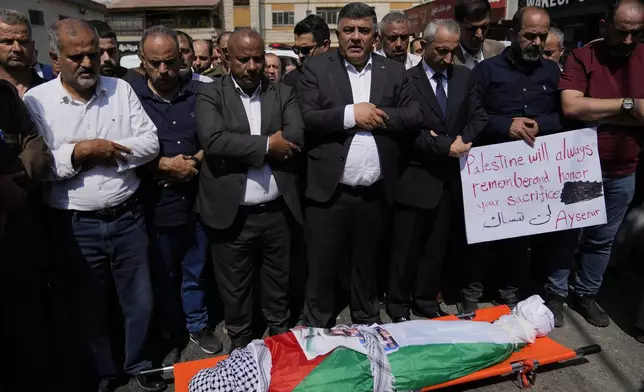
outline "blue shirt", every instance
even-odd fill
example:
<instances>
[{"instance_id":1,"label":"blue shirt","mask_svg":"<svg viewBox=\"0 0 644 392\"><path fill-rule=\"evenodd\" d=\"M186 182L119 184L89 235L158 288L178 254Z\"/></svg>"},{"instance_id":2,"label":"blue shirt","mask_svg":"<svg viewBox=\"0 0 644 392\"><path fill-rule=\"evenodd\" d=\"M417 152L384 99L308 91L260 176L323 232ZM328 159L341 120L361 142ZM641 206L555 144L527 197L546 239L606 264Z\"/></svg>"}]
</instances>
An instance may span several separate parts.
<instances>
[{"instance_id":1,"label":"blue shirt","mask_svg":"<svg viewBox=\"0 0 644 392\"><path fill-rule=\"evenodd\" d=\"M488 124L477 140L477 145L499 143L511 140L508 133L514 117L525 117L533 119L538 123L539 131L538 135L545 135L559 132L563 130L560 108L558 85L560 74L560 70L555 61L540 58L536 63L524 65L515 61L510 54L512 48L507 48L499 55L485 60L477 65L473 70L475 83L474 89L488 115Z\"/></svg>"},{"instance_id":2,"label":"blue shirt","mask_svg":"<svg viewBox=\"0 0 644 392\"><path fill-rule=\"evenodd\" d=\"M179 154L190 156L195 155L201 148L197 134L195 110L196 92L201 82L195 81L184 81L178 93L169 103L159 97L147 86L147 79L143 78L132 83L132 87L138 96L145 111L156 126L160 147L159 157L173 157ZM160 186L152 174L148 172L142 172L142 196L148 211L155 226L173 226L188 223L194 219L193 209L198 189L198 176L184 184L176 184L166 188Z\"/></svg>"}]
</instances>

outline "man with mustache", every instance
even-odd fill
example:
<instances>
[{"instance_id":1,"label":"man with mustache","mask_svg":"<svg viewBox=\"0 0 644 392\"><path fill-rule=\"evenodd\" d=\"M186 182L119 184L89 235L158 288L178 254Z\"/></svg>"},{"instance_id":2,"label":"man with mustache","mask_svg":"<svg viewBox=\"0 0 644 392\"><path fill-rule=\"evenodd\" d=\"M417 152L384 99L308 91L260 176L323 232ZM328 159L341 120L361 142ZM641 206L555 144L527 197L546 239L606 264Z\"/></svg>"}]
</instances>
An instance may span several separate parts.
<instances>
[{"instance_id":1,"label":"man with mustache","mask_svg":"<svg viewBox=\"0 0 644 392\"><path fill-rule=\"evenodd\" d=\"M371 324L380 321L377 287L377 258L390 208L394 201L398 177L398 138L408 132L415 132L423 117L419 105L412 97L411 87L404 65L381 56L372 54L377 22L375 11L365 3L348 3L339 13L337 34L339 50L306 59L298 86L298 97L305 125L308 162L306 192L307 201L305 234L307 242L310 274L307 282L305 313L308 326L329 327L335 324L336 281L343 275L350 277L351 317L355 324Z\"/></svg>"},{"instance_id":2,"label":"man with mustache","mask_svg":"<svg viewBox=\"0 0 644 392\"><path fill-rule=\"evenodd\" d=\"M290 87L268 80L264 72L265 60L264 42L257 31L249 29L241 29L232 33L227 43L227 61L230 65L230 74L200 88L196 98L196 117L199 140L204 149L205 159L200 176L198 197L195 209L199 214L210 242L215 275L224 307L226 325L231 342L230 350L247 345L253 339L262 337L265 328L256 328L267 324L271 335L288 332L289 306L289 273L292 230L301 231L302 215L297 184L297 167L294 155L298 153L303 142L304 133L300 110ZM263 320L254 319L260 307Z\"/></svg>"},{"instance_id":3,"label":"man with mustache","mask_svg":"<svg viewBox=\"0 0 644 392\"><path fill-rule=\"evenodd\" d=\"M454 8L455 19L460 25L461 35L459 47L455 53L454 63L458 65L463 65L471 69L481 62L485 59L490 58L499 54L504 50L505 46L500 42L486 38L489 28L491 16L491 6L488 0L459 0Z\"/></svg>"},{"instance_id":4,"label":"man with mustache","mask_svg":"<svg viewBox=\"0 0 644 392\"><path fill-rule=\"evenodd\" d=\"M422 58L415 54L408 52L410 37L410 23L408 17L403 13L395 11L385 15L379 24L379 34L382 44L382 48L385 54L388 58L405 65L407 70L418 64Z\"/></svg>"},{"instance_id":5,"label":"man with mustache","mask_svg":"<svg viewBox=\"0 0 644 392\"><path fill-rule=\"evenodd\" d=\"M475 85L474 89L488 115L488 123L475 144L495 144L515 140L522 140L533 147L536 137L563 131L559 105L558 84L560 72L556 63L542 57L551 21L546 10L540 7L525 7L516 12L513 19L511 34L512 44L499 55L481 62L474 70ZM528 248L532 253L531 262L553 271L568 266L574 259L577 230L570 230L497 241L469 246L471 254L466 287L462 290L463 300L459 305L462 312L470 313L477 308L478 300L482 296L485 271L491 267L490 262L497 260L501 264L502 278L499 301L512 307L518 302L517 292L527 258ZM550 277L545 286L549 306L555 315L555 326L563 326L561 286L553 284Z\"/></svg>"},{"instance_id":6,"label":"man with mustache","mask_svg":"<svg viewBox=\"0 0 644 392\"><path fill-rule=\"evenodd\" d=\"M165 381L138 374L152 366L146 344L152 313L152 293L148 261L148 240L142 207L139 198L139 180L135 169L153 160L160 151L156 128L142 108L139 100L128 83L119 79L100 76L100 57L99 38L94 28L85 21L68 18L55 23L50 32L50 48L52 60L60 66L60 77L28 91L24 100L39 130L53 153L50 183L45 187L44 200L51 207L52 237L59 275L56 280L66 292L72 312L71 335L82 341L69 343L66 349L85 348L76 358L81 363L66 363L77 371L79 387L66 386L69 390L96 391L112 391L119 372L112 354L109 312L112 280L121 307L125 334L124 371L135 379L145 391L159 391L165 388Z\"/></svg>"},{"instance_id":7,"label":"man with mustache","mask_svg":"<svg viewBox=\"0 0 644 392\"><path fill-rule=\"evenodd\" d=\"M154 160L142 174L143 199L146 207L148 228L150 233L152 282L155 289L155 303L161 323L158 327L170 341L159 342L178 359L187 329L191 341L208 354L214 354L222 349L222 345L210 328L206 303L205 274L207 240L198 218L193 210L198 188L198 177L204 153L198 141L195 111L196 95L200 82L178 77L181 63L177 33L164 26L154 26L144 32L140 45L141 60L146 70L147 78L131 85L157 128L161 152L158 159Z\"/></svg>"},{"instance_id":8,"label":"man with mustache","mask_svg":"<svg viewBox=\"0 0 644 392\"><path fill-rule=\"evenodd\" d=\"M45 82L45 80L39 77L31 65L35 49L32 37L32 29L27 17L13 10L7 9L0 9L0 78L9 82L16 88L21 98L30 89Z\"/></svg>"},{"instance_id":9,"label":"man with mustache","mask_svg":"<svg viewBox=\"0 0 644 392\"><path fill-rule=\"evenodd\" d=\"M120 53L118 49L118 44L116 35L109 25L105 22L100 20L91 20L89 22L97 32L99 38L100 58L101 62L100 69L100 73L102 76L119 78L131 83L134 81L143 79L139 73L133 70L120 66Z\"/></svg>"},{"instance_id":10,"label":"man with mustache","mask_svg":"<svg viewBox=\"0 0 644 392\"><path fill-rule=\"evenodd\" d=\"M272 53L267 53L265 57L266 66L265 67L266 76L273 82L280 82L283 74L282 63L279 57Z\"/></svg>"},{"instance_id":11,"label":"man with mustache","mask_svg":"<svg viewBox=\"0 0 644 392\"><path fill-rule=\"evenodd\" d=\"M604 273L610 259L613 241L635 192L635 173L641 148L641 137L644 126L644 45L639 42L643 36L644 22L644 6L641 1L621 0L610 7L601 25L604 39L572 51L565 64L559 85L564 116L598 126L598 147L603 176L603 183L607 214L607 224L583 229L578 249L581 254L580 267L576 272L574 290L570 305L591 324L598 327L609 326L609 318L596 302L595 297L602 283ZM561 271L557 279L562 288L566 288L570 270Z\"/></svg>"}]
</instances>

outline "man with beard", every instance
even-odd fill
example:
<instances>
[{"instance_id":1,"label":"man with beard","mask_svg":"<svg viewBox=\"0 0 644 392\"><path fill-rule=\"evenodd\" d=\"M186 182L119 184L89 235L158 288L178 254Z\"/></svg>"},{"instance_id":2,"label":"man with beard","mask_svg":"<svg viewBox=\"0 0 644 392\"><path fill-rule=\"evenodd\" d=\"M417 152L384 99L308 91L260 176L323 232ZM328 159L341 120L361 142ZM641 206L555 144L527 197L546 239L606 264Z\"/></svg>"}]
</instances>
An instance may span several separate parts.
<instances>
[{"instance_id":1,"label":"man with beard","mask_svg":"<svg viewBox=\"0 0 644 392\"><path fill-rule=\"evenodd\" d=\"M377 287L377 259L391 205L395 198L398 176L398 139L407 132L414 133L423 117L418 103L413 98L410 84L404 65L372 53L377 23L375 11L365 3L349 3L339 12L337 36L339 43L338 50L305 60L298 86L298 97L306 129L308 167L306 189L306 238L310 273L307 281L305 315L309 326L326 328L335 325L336 280L343 275L350 278L351 316L355 324L370 324L380 322Z\"/></svg>"},{"instance_id":2,"label":"man with beard","mask_svg":"<svg viewBox=\"0 0 644 392\"><path fill-rule=\"evenodd\" d=\"M227 60L230 65L230 74L202 87L196 95L196 115L199 140L205 151L205 160L199 182L199 192L195 209L200 215L210 242L218 288L225 307L225 322L231 342L231 350L247 345L253 338L261 338L265 328L256 328L267 324L271 335L288 332L288 298L291 233L294 229L301 232L302 214L297 186L297 166L294 157L303 143L304 133L300 110L290 87L269 81L264 73L265 50L263 41L258 32L250 29L242 29L233 33L228 40ZM260 309L264 319L257 320L255 310Z\"/></svg>"},{"instance_id":3,"label":"man with beard","mask_svg":"<svg viewBox=\"0 0 644 392\"><path fill-rule=\"evenodd\" d=\"M559 106L558 84L560 72L556 63L542 57L550 25L550 21L547 11L540 7L525 7L516 12L511 29L512 44L499 55L481 62L474 70L475 85L474 89L488 115L488 124L475 144L495 144L515 140L522 140L533 147L536 136L556 133L563 130ZM490 262L499 261L501 274L500 302L513 307L518 301L517 293L527 260L527 250L532 249L532 263L554 271L569 265L574 259L577 230L570 230L473 245L469 247L470 253L467 284L463 291L463 300L459 305L462 312L470 313L477 308L478 300L482 296L485 271L491 267ZM563 326L563 321L558 292L559 288L547 282L544 288L548 296L548 305L555 315L555 326Z\"/></svg>"},{"instance_id":4,"label":"man with beard","mask_svg":"<svg viewBox=\"0 0 644 392\"><path fill-rule=\"evenodd\" d=\"M330 32L327 24L324 19L317 15L309 15L295 26L294 33L295 44L292 49L297 54L301 64L303 64L307 58L320 55L328 51L331 43L330 38ZM291 72L290 72L283 78L282 82L287 85L297 89L298 82L302 75L301 67Z\"/></svg>"},{"instance_id":5,"label":"man with beard","mask_svg":"<svg viewBox=\"0 0 644 392\"><path fill-rule=\"evenodd\" d=\"M125 332L124 369L145 391L159 391L166 387L163 380L140 375L140 371L152 366L146 346L152 313L152 291L149 274L148 239L138 191L139 180L135 169L154 159L160 150L155 127L128 83L119 79L100 76L99 38L93 27L85 21L69 18L57 22L50 31L51 58L60 66L60 78L27 91L24 99L41 134L53 152L51 181L45 188L43 198L52 210L52 242L58 263L60 285L67 290L67 299L72 311L71 336L82 341L69 343L66 349L87 349L76 358L80 363L66 363L76 370L78 387L66 386L68 390L107 391L112 389L119 373L112 354L109 311L110 282L114 283L122 314Z\"/></svg>"},{"instance_id":6,"label":"man with beard","mask_svg":"<svg viewBox=\"0 0 644 392\"><path fill-rule=\"evenodd\" d=\"M31 66L34 53L34 43L32 39L32 29L27 17L13 10L5 9L0 9L0 78L9 82L16 88L21 98L30 89L45 82L45 80L39 77L35 71Z\"/></svg>"},{"instance_id":7,"label":"man with beard","mask_svg":"<svg viewBox=\"0 0 644 392\"><path fill-rule=\"evenodd\" d=\"M283 72L281 59L276 55L272 53L267 53L265 57L266 66L265 67L266 76L273 82L278 82L281 80Z\"/></svg>"},{"instance_id":8,"label":"man with beard","mask_svg":"<svg viewBox=\"0 0 644 392\"><path fill-rule=\"evenodd\" d=\"M491 7L488 0L459 0L454 9L455 20L460 24L461 35L460 44L455 53L454 63L460 65L464 65L472 69L479 63L486 59L497 55L503 51L505 46L500 42L486 38L489 29L491 14Z\"/></svg>"},{"instance_id":9,"label":"man with beard","mask_svg":"<svg viewBox=\"0 0 644 392\"><path fill-rule=\"evenodd\" d=\"M177 30L178 40L180 46L181 60L180 76L185 79L190 80L195 80L206 83L211 83L213 80L209 77L205 76L193 71L193 64L195 60L195 54L193 46L193 38L185 32Z\"/></svg>"},{"instance_id":10,"label":"man with beard","mask_svg":"<svg viewBox=\"0 0 644 392\"><path fill-rule=\"evenodd\" d=\"M198 142L195 115L195 98L200 82L179 78L180 58L177 33L163 26L155 26L145 31L140 44L141 56L148 78L132 85L146 111L156 126L160 145L160 156L149 165L149 170L143 174L143 197L147 212L152 256L151 265L156 307L161 320L160 328L170 339L168 348L175 350L183 346L186 327L192 341L208 354L213 354L221 350L222 346L209 327L206 304L205 277L205 267L207 240L193 209L198 187L198 176L203 158L203 152Z\"/></svg>"},{"instance_id":11,"label":"man with beard","mask_svg":"<svg viewBox=\"0 0 644 392\"><path fill-rule=\"evenodd\" d=\"M596 302L595 297L602 283L604 272L609 262L613 241L635 192L635 175L644 127L644 45L640 42L644 25L644 6L641 1L623 0L616 3L610 8L601 26L604 39L572 51L565 64L559 87L561 91L562 108L565 116L572 119L598 125L598 147L603 176L603 183L607 217L607 224L583 229L579 245L580 265L576 273L571 305L591 324L598 327L609 326L609 318ZM565 297L570 269L561 271L555 281L561 288L561 295Z\"/></svg>"},{"instance_id":12,"label":"man with beard","mask_svg":"<svg viewBox=\"0 0 644 392\"><path fill-rule=\"evenodd\" d=\"M418 64L423 59L419 56L408 52L410 37L410 23L408 17L403 13L394 11L384 16L379 25L379 36L381 40L383 50L386 56L394 61L402 63L408 69Z\"/></svg>"},{"instance_id":13,"label":"man with beard","mask_svg":"<svg viewBox=\"0 0 644 392\"><path fill-rule=\"evenodd\" d=\"M102 76L119 78L131 83L134 81L142 79L141 74L133 70L120 66L120 53L118 49L118 44L116 35L109 25L105 22L100 20L92 20L88 22L96 31L99 37L100 59L100 73Z\"/></svg>"}]
</instances>

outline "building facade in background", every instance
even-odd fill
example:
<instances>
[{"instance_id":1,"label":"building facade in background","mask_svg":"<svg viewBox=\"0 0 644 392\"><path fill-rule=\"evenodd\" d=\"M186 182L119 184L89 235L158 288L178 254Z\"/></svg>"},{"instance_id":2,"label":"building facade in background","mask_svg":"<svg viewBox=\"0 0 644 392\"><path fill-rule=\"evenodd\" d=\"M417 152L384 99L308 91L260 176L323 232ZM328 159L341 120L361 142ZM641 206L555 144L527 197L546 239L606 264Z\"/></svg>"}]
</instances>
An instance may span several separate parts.
<instances>
[{"instance_id":1,"label":"building facade in background","mask_svg":"<svg viewBox=\"0 0 644 392\"><path fill-rule=\"evenodd\" d=\"M16 10L29 17L30 22L32 26L33 36L38 52L38 62L50 64L49 53L48 29L56 21L70 17L89 20L104 20L107 13L107 9L104 5L88 0L0 0L0 8L7 8Z\"/></svg>"}]
</instances>

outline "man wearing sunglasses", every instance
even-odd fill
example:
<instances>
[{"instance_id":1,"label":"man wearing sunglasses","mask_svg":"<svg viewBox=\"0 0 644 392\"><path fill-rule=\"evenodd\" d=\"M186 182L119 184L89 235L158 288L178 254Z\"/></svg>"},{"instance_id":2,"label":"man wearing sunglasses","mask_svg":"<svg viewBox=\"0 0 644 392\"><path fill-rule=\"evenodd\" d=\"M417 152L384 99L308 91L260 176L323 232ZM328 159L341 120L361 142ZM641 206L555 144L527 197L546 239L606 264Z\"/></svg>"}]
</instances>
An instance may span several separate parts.
<instances>
[{"instance_id":1,"label":"man wearing sunglasses","mask_svg":"<svg viewBox=\"0 0 644 392\"><path fill-rule=\"evenodd\" d=\"M320 55L328 51L330 47L330 33L329 28L324 19L317 15L309 15L297 24L294 29L295 43L293 50L298 56L300 63L303 63L307 57ZM297 69L284 76L281 82L295 89L301 76L301 69Z\"/></svg>"},{"instance_id":2,"label":"man wearing sunglasses","mask_svg":"<svg viewBox=\"0 0 644 392\"><path fill-rule=\"evenodd\" d=\"M610 322L608 315L600 308L595 299L611 256L613 240L619 228L634 194L636 183L635 173L641 149L641 135L644 130L644 45L639 43L644 27L644 6L641 1L623 0L617 2L608 10L606 19L601 21L603 40L593 42L585 47L573 50L566 61L559 85L563 112L566 117L596 124L598 128L598 148L603 177L603 185L607 214L607 224L583 229L578 247L580 255L580 265L575 274L574 293L571 297L571 305L591 324L598 327L607 327ZM570 270L562 270L558 279L562 288L566 288Z\"/></svg>"},{"instance_id":3,"label":"man wearing sunglasses","mask_svg":"<svg viewBox=\"0 0 644 392\"><path fill-rule=\"evenodd\" d=\"M460 25L461 35L459 47L455 54L454 63L458 65L464 65L472 69L479 63L485 59L498 55L503 51L505 47L501 42L489 39L486 39L490 23L491 15L491 7L488 0L460 0L454 8L455 19Z\"/></svg>"},{"instance_id":4,"label":"man wearing sunglasses","mask_svg":"<svg viewBox=\"0 0 644 392\"><path fill-rule=\"evenodd\" d=\"M559 66L562 71L561 59L565 51L564 42L564 36L563 32L559 29L555 27L551 27L547 38L543 56L545 59L549 59L555 61Z\"/></svg>"},{"instance_id":5,"label":"man wearing sunglasses","mask_svg":"<svg viewBox=\"0 0 644 392\"><path fill-rule=\"evenodd\" d=\"M482 62L474 69L475 91L488 115L488 124L475 143L479 144L496 144L516 140L522 140L534 147L535 137L563 131L558 95L559 69L555 63L542 57L550 25L550 19L546 10L540 7L525 7L516 12L510 32L513 43L498 56ZM460 305L462 313L476 310L478 299L482 296L485 271L496 267L490 264L498 261L502 287L499 291L500 302L513 307L518 301L517 294L530 249L532 263L555 271L565 267L574 260L578 230L569 230L502 240L469 246L468 250L471 255L466 287L462 290L463 301ZM566 288L555 284L550 277L545 287L548 301L547 305L555 315L555 327L563 326L563 310L562 291Z\"/></svg>"},{"instance_id":6,"label":"man wearing sunglasses","mask_svg":"<svg viewBox=\"0 0 644 392\"><path fill-rule=\"evenodd\" d=\"M386 57L398 62L405 64L405 68L408 69L420 63L421 57L417 55L408 52L410 33L410 23L408 17L403 13L395 11L384 16L379 25L379 33L382 43L382 48Z\"/></svg>"}]
</instances>

